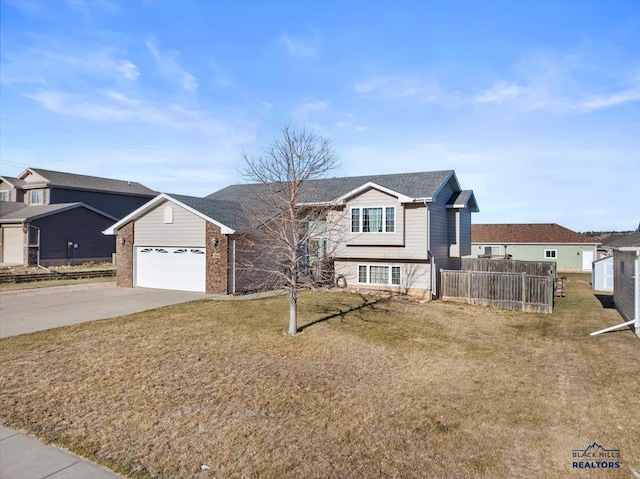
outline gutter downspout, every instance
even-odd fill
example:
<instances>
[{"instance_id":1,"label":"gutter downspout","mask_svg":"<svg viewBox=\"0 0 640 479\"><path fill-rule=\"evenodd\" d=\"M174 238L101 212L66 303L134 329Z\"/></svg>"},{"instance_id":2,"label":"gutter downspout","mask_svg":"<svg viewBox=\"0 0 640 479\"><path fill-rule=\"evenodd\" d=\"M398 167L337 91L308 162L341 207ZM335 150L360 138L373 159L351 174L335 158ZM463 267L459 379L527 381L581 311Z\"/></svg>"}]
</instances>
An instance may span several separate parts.
<instances>
[{"instance_id":1,"label":"gutter downspout","mask_svg":"<svg viewBox=\"0 0 640 479\"><path fill-rule=\"evenodd\" d=\"M37 245L38 249L36 261L36 265L37 267L45 270L50 272L51 270L41 265L40 264L39 259L40 261L40 246L41 232L40 228L35 226L29 223L28 228L32 228L36 229L38 232L38 243ZM27 246L29 246L29 233L26 234L28 234L27 239Z\"/></svg>"},{"instance_id":2,"label":"gutter downspout","mask_svg":"<svg viewBox=\"0 0 640 479\"><path fill-rule=\"evenodd\" d=\"M431 219L430 210L428 204L427 199L424 199L423 202L426 208L427 220L427 254L430 262L431 274L430 283L431 281L431 299L435 298L437 294L437 271L436 267L435 260L431 252Z\"/></svg>"},{"instance_id":3,"label":"gutter downspout","mask_svg":"<svg viewBox=\"0 0 640 479\"><path fill-rule=\"evenodd\" d=\"M236 294L236 241L234 238L232 241L232 294Z\"/></svg>"},{"instance_id":4,"label":"gutter downspout","mask_svg":"<svg viewBox=\"0 0 640 479\"><path fill-rule=\"evenodd\" d=\"M638 290L637 283L640 279L640 250L635 252L636 257L634 263L634 277L636 285L634 289L634 314L635 318L629 321L616 325L597 331L590 333L590 337L625 327L634 324L635 331L636 335L640 336L638 332L640 328L640 295Z\"/></svg>"}]
</instances>

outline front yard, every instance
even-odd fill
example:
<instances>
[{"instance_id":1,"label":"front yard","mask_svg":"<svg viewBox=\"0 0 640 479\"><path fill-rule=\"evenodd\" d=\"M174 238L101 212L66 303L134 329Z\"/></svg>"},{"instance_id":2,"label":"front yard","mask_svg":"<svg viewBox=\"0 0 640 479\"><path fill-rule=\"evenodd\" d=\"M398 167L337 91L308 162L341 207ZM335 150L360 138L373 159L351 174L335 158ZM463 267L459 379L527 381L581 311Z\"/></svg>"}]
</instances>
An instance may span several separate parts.
<instances>
[{"instance_id":1,"label":"front yard","mask_svg":"<svg viewBox=\"0 0 640 479\"><path fill-rule=\"evenodd\" d=\"M622 321L609 304L610 296L595 297L588 284L571 282L566 285L567 297L558 299L553 315L530 314L444 302L422 303L341 293L306 293L300 299L301 335L286 337L287 297L225 302L201 301L108 320L0 340L0 421L71 450L129 477L365 478L388 477L487 478L528 477L632 478L629 466L640 471L640 380L640 340L628 330L591 337L590 332ZM621 469L593 470L572 469L572 453L596 442L608 449L621 449Z\"/></svg>"}]
</instances>

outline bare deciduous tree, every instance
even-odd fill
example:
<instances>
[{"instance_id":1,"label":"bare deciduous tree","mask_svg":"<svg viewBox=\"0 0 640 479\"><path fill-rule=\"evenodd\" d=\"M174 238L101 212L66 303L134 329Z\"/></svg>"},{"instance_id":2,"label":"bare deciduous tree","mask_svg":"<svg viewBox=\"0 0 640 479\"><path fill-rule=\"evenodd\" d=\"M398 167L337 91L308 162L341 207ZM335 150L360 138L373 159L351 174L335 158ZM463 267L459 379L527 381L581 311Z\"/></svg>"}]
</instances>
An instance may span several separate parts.
<instances>
[{"instance_id":1,"label":"bare deciduous tree","mask_svg":"<svg viewBox=\"0 0 640 479\"><path fill-rule=\"evenodd\" d=\"M314 250L327 247L319 238L325 233L328 205L313 201L313 180L326 177L327 173L338 166L337 157L328 139L304 128L297 129L288 124L281 128L281 136L277 137L258 155L243 154L245 168L242 173L245 180L258 185L250 190L253 197L247 199L247 212L259 226L251 236L252 254L245 256L246 266L255 277L260 277L261 287L283 287L288 291L290 307L288 334L293 335L297 334L297 302L300 289L311 286L318 280L318 274L310 274L308 260L310 254L320 258L324 255ZM322 276L322 268L315 271Z\"/></svg>"}]
</instances>

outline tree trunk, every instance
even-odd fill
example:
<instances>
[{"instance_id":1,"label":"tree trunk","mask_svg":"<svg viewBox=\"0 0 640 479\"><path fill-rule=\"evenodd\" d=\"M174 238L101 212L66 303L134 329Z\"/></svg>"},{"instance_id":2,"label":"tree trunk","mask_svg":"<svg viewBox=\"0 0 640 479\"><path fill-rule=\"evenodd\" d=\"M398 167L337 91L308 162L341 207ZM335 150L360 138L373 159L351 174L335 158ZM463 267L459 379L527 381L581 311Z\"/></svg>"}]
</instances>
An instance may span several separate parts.
<instances>
[{"instance_id":1,"label":"tree trunk","mask_svg":"<svg viewBox=\"0 0 640 479\"><path fill-rule=\"evenodd\" d=\"M290 304L290 308L289 327L288 334L293 335L297 334L297 291L293 289L289 293Z\"/></svg>"}]
</instances>

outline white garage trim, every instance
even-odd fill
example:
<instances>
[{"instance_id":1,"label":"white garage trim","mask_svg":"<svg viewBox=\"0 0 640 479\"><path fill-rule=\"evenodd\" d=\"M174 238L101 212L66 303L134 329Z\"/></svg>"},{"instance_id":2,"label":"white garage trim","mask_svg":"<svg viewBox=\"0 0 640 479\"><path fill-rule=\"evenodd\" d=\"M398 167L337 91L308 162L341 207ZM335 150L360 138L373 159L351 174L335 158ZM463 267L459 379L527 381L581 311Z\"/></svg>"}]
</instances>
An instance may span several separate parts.
<instances>
[{"instance_id":1,"label":"white garage trim","mask_svg":"<svg viewBox=\"0 0 640 479\"><path fill-rule=\"evenodd\" d=\"M186 247L143 247L137 246L135 250L134 286L141 287L190 291L205 292L206 286L206 248Z\"/></svg>"}]
</instances>

